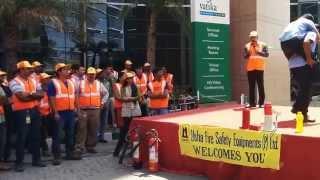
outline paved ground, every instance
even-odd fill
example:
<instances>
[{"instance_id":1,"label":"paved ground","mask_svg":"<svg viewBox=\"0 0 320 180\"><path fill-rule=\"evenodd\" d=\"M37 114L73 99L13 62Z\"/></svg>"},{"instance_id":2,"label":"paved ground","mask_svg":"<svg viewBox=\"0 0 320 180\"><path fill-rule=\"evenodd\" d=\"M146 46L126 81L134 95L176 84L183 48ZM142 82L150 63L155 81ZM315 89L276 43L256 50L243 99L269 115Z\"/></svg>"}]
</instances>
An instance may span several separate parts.
<instances>
[{"instance_id":1,"label":"paved ground","mask_svg":"<svg viewBox=\"0 0 320 180\"><path fill-rule=\"evenodd\" d=\"M98 148L99 153L95 155L85 155L84 159L80 161L63 161L63 164L59 166L52 166L48 158L46 161L49 167L41 168L37 168L31 167L30 163L27 164L25 172L21 173L17 173L13 171L9 172L0 172L0 180L133 180L137 179L142 180L172 180L170 179L179 180L204 180L208 178L204 177L200 177L184 176L180 175L161 172L154 175L150 174L146 170L138 171L134 171L131 167L127 167L124 165L118 165L118 159L114 158L111 153L114 146L116 142L112 142L105 145L99 145ZM30 162L30 158L29 154L25 162Z\"/></svg>"}]
</instances>

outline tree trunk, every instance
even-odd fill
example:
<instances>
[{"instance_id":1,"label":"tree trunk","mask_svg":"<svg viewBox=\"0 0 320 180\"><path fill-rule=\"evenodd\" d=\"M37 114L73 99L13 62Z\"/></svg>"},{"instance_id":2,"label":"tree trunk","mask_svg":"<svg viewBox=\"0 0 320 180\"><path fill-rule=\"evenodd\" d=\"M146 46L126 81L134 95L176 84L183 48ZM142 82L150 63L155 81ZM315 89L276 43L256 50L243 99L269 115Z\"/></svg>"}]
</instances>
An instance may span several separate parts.
<instances>
[{"instance_id":1,"label":"tree trunk","mask_svg":"<svg viewBox=\"0 0 320 180\"><path fill-rule=\"evenodd\" d=\"M147 45L147 62L149 62L153 68L156 66L156 48L157 36L156 38L157 23L156 25L157 14L155 11L151 10L150 13L149 26L148 30Z\"/></svg>"},{"instance_id":2,"label":"tree trunk","mask_svg":"<svg viewBox=\"0 0 320 180\"><path fill-rule=\"evenodd\" d=\"M5 65L5 70L9 73L11 73L15 71L16 69L17 58L17 47L18 33L16 27L7 27L3 38L4 42L3 47L4 47L5 59L6 64Z\"/></svg>"}]
</instances>

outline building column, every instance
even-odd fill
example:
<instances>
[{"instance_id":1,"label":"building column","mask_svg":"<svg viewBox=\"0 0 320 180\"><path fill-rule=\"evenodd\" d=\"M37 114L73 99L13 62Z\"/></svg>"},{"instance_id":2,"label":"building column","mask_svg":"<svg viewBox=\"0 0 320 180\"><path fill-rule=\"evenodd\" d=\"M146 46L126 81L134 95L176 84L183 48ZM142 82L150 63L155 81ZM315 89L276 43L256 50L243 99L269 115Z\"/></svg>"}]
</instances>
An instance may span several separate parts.
<instances>
[{"instance_id":1,"label":"building column","mask_svg":"<svg viewBox=\"0 0 320 180\"><path fill-rule=\"evenodd\" d=\"M270 56L266 61L265 80L266 100L279 105L290 105L290 76L288 67L288 63L281 50L278 38L283 29L290 21L290 0L270 0L266 1L256 0L231 0L231 33L232 45L231 49L232 53L232 63L231 61L232 69L233 99L238 101L242 92L248 95L248 84L245 65L246 61L243 57L243 52L244 46L249 40L248 35L250 31L257 30L259 34L259 40L260 40L268 44L270 48Z\"/></svg>"}]
</instances>

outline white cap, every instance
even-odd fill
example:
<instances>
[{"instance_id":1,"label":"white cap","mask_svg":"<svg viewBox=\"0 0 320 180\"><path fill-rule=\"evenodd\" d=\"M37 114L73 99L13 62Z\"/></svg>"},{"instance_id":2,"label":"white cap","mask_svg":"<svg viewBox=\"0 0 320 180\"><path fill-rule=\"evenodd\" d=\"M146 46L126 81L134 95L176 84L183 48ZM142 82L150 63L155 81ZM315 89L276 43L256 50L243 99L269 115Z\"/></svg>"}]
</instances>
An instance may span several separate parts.
<instances>
[{"instance_id":1,"label":"white cap","mask_svg":"<svg viewBox=\"0 0 320 180\"><path fill-rule=\"evenodd\" d=\"M258 36L258 32L256 31L251 31L249 35L249 37L257 37Z\"/></svg>"}]
</instances>

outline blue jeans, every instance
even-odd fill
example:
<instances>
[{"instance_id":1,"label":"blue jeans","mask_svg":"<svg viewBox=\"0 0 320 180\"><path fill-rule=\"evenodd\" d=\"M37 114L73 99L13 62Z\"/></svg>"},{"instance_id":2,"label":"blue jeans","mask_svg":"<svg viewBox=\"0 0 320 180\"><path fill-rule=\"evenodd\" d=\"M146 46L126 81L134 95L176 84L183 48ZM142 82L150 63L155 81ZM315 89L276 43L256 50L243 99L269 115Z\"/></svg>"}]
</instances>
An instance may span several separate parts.
<instances>
[{"instance_id":1,"label":"blue jeans","mask_svg":"<svg viewBox=\"0 0 320 180\"><path fill-rule=\"evenodd\" d=\"M152 116L157 115L161 115L168 114L169 113L168 108L163 108L159 109L151 109L151 115L154 115Z\"/></svg>"},{"instance_id":2,"label":"blue jeans","mask_svg":"<svg viewBox=\"0 0 320 180\"><path fill-rule=\"evenodd\" d=\"M70 156L71 154L74 150L74 137L75 119L75 115L74 111L61 111L57 113L59 113L60 119L55 119L55 121L53 124L53 131L52 140L53 138L52 147L52 152L55 158L60 158L61 154L61 150L60 148L63 130L64 130L65 137L66 151L66 156Z\"/></svg>"},{"instance_id":3,"label":"blue jeans","mask_svg":"<svg viewBox=\"0 0 320 180\"><path fill-rule=\"evenodd\" d=\"M20 164L23 163L24 159L24 150L26 142L28 131L30 131L30 144L32 156L32 162L36 163L40 161L40 125L41 127L40 115L38 111L34 108L32 109L16 111L13 112L15 117L16 123L17 138L16 143L16 164ZM31 121L30 124L27 120L27 116L30 116Z\"/></svg>"},{"instance_id":4,"label":"blue jeans","mask_svg":"<svg viewBox=\"0 0 320 180\"><path fill-rule=\"evenodd\" d=\"M114 118L113 107L112 101L110 99L105 103L108 103L104 106L103 107L100 112L100 125L98 135L99 133L99 140L103 140L104 138L104 133L108 119L110 116L111 114L112 119L112 123L114 122Z\"/></svg>"}]
</instances>

